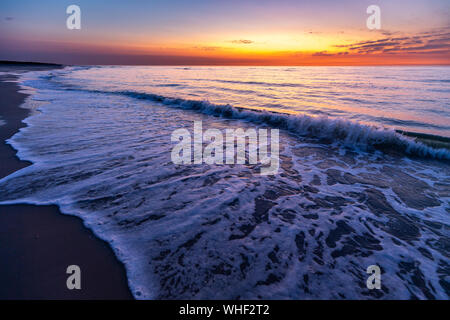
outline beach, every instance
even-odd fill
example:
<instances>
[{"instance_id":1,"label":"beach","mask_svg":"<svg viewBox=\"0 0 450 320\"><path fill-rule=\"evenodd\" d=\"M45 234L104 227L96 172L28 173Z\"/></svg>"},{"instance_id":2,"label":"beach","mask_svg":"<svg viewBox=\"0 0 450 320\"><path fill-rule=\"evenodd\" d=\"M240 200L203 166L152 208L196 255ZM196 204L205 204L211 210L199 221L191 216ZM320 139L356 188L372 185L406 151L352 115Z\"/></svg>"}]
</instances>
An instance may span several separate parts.
<instances>
[{"instance_id":1,"label":"beach","mask_svg":"<svg viewBox=\"0 0 450 320\"><path fill-rule=\"evenodd\" d=\"M77 217L63 215L56 206L42 206L20 204L0 206L0 299L133 299L129 290L124 266L116 257L108 244L94 236L92 232L83 225L83 221ZM22 121L30 111L19 107L28 95L19 92L20 88L17 83L11 82L17 79L15 75L2 74L0 78L0 94L1 98L0 117L6 123L0 127L0 163L0 179L31 164L17 158L15 149L4 142L25 125ZM66 270L69 265L78 265L81 269L81 290L69 290L66 286ZM7 73L52 69L52 66L19 65L0 65L0 71Z\"/></svg>"}]
</instances>

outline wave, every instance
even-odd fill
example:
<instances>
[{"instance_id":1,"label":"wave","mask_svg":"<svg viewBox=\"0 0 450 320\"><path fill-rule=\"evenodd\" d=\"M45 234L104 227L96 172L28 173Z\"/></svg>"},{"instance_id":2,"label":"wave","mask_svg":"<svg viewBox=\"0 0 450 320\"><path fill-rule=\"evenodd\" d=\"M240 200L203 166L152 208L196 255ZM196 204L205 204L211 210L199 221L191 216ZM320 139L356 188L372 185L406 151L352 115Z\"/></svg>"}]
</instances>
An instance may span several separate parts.
<instances>
[{"instance_id":1,"label":"wave","mask_svg":"<svg viewBox=\"0 0 450 320\"><path fill-rule=\"evenodd\" d=\"M167 84L160 84L154 85L157 87L179 87L184 85L180 84L174 83L171 83Z\"/></svg>"},{"instance_id":2,"label":"wave","mask_svg":"<svg viewBox=\"0 0 450 320\"><path fill-rule=\"evenodd\" d=\"M435 82L450 83L450 79L425 79L421 82Z\"/></svg>"},{"instance_id":3,"label":"wave","mask_svg":"<svg viewBox=\"0 0 450 320\"><path fill-rule=\"evenodd\" d=\"M297 83L275 83L271 82L253 81L249 81L229 80L213 79L209 79L209 81L212 81L222 83L240 84L251 85L259 85L273 87L296 87L309 88L309 86L303 84Z\"/></svg>"},{"instance_id":4,"label":"wave","mask_svg":"<svg viewBox=\"0 0 450 320\"><path fill-rule=\"evenodd\" d=\"M450 150L446 148L434 148L416 140L417 138L404 135L392 129L378 127L340 118L330 118L326 116L319 116L315 117L303 114L294 115L262 110L258 110L232 106L228 104L224 105L214 104L207 101L202 101L168 97L156 94L127 91L115 91L111 92L94 90L89 90L90 92L123 95L138 99L144 99L183 109L194 110L206 114L232 119L239 119L268 125L287 130L292 133L313 138L327 139L333 141L339 141L345 145L367 151L374 150L402 152L406 155L437 159L450 160Z\"/></svg>"}]
</instances>

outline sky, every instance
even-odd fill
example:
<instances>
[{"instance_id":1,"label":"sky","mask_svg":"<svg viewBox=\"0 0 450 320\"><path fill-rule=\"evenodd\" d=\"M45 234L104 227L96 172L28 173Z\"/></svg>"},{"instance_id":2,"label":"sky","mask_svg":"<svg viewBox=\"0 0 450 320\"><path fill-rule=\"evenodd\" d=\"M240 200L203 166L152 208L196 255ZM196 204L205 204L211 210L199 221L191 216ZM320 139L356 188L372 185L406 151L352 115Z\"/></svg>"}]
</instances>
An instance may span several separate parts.
<instances>
[{"instance_id":1,"label":"sky","mask_svg":"<svg viewBox=\"0 0 450 320\"><path fill-rule=\"evenodd\" d=\"M241 0L137 1L93 0L87 1L43 0L39 1L1 0L0 5L0 60L33 61L69 64L182 65L399 65L450 64L450 0L317 0L311 1L293 0ZM66 25L67 15L66 8L70 5L79 5L81 12L81 29L69 30ZM365 23L370 15L366 11L369 5L379 5L381 28L370 30Z\"/></svg>"}]
</instances>

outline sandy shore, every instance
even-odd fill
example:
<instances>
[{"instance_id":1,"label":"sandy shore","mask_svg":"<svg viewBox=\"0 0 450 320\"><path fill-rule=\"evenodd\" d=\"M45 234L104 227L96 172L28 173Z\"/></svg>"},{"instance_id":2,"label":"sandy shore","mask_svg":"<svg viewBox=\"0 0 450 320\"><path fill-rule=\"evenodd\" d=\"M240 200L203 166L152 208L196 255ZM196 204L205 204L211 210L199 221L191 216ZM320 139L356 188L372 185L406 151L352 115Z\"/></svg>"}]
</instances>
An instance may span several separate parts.
<instances>
[{"instance_id":1,"label":"sandy shore","mask_svg":"<svg viewBox=\"0 0 450 320\"><path fill-rule=\"evenodd\" d=\"M23 205L0 206L0 299L133 299L128 286L124 265L116 257L107 243L95 237L93 233L83 225L82 220L77 217L62 215L57 206L37 206ZM0 75L0 119L7 123L0 127L0 164L0 178L29 165L30 163L19 160L14 149L3 142L25 125L21 122L28 114L28 110L18 107L28 95L18 92L19 86L15 83L4 81L15 80L17 76L7 75ZM66 286L66 268L74 264L81 268L81 290L68 290ZM17 72L47 68L47 66L22 66L0 66L0 72Z\"/></svg>"}]
</instances>

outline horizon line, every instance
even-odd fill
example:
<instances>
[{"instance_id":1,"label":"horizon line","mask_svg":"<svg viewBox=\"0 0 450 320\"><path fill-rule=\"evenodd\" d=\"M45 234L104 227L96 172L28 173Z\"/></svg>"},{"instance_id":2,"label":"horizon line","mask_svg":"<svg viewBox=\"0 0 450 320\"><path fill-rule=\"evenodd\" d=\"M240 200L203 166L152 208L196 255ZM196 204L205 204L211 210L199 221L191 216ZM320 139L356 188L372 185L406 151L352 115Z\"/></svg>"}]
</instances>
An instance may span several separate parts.
<instances>
[{"instance_id":1,"label":"horizon line","mask_svg":"<svg viewBox=\"0 0 450 320\"><path fill-rule=\"evenodd\" d=\"M437 64L432 63L418 64L411 63L397 64L344 64L294 64L290 65L278 64L159 64L155 63L143 64L70 64L54 62L40 61L29 61L7 60L0 60L0 65L5 64L20 64L43 65L73 66L162 66L160 67L169 66L203 67L383 67L408 66L412 67L415 66L419 67L430 66L450 66L450 62L446 64L439 63Z\"/></svg>"}]
</instances>

